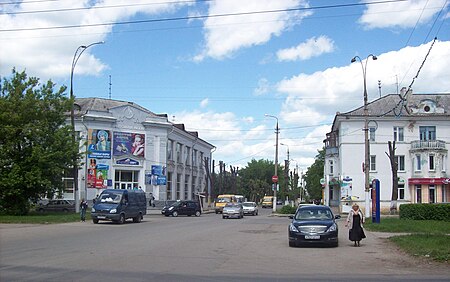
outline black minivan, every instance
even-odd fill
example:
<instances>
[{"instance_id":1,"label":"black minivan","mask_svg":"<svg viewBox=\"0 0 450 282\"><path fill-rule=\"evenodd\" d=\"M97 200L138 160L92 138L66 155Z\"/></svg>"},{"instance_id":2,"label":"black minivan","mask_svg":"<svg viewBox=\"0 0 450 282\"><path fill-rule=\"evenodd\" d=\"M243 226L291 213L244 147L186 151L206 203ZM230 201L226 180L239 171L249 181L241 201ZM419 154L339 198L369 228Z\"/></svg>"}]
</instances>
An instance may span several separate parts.
<instances>
[{"instance_id":1,"label":"black minivan","mask_svg":"<svg viewBox=\"0 0 450 282\"><path fill-rule=\"evenodd\" d=\"M167 207L167 206L162 209L161 213L166 216L173 215L171 216L176 217L179 215L185 215L189 216L193 215L197 216L197 217L201 215L201 209L200 204L198 201L186 200L180 200Z\"/></svg>"},{"instance_id":2,"label":"black minivan","mask_svg":"<svg viewBox=\"0 0 450 282\"><path fill-rule=\"evenodd\" d=\"M108 189L105 189L96 200L91 212L92 221L96 224L101 220L106 220L122 224L129 218L133 218L133 222L140 223L146 213L146 199L145 192L141 190Z\"/></svg>"}]
</instances>

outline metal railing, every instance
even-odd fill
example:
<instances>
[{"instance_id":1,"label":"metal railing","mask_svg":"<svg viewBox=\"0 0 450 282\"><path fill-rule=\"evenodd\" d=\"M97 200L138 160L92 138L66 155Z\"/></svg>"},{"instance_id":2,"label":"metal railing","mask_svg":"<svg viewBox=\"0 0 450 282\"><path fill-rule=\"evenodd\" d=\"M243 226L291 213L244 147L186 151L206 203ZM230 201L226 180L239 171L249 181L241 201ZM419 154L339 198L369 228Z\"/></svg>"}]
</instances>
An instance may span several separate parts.
<instances>
[{"instance_id":1,"label":"metal railing","mask_svg":"<svg viewBox=\"0 0 450 282\"><path fill-rule=\"evenodd\" d=\"M426 149L441 150L446 148L445 143L444 141L438 140L431 140L425 141L421 140L411 141L411 148L412 150L421 149Z\"/></svg>"}]
</instances>

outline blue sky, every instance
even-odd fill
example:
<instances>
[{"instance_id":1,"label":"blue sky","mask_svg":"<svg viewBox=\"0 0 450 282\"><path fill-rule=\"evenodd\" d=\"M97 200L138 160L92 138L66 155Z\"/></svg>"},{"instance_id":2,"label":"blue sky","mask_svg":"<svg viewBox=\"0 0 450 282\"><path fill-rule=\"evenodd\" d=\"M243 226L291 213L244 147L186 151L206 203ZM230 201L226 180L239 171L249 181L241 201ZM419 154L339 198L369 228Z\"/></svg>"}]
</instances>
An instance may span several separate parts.
<instances>
[{"instance_id":1,"label":"blue sky","mask_svg":"<svg viewBox=\"0 0 450 282\"><path fill-rule=\"evenodd\" d=\"M449 3L445 0L370 1L338 0L222 0L200 1L150 0L110 0L98 1L62 0L14 1L0 0L0 76L9 77L13 66L45 81L50 79L58 85L70 85L70 71L73 55L78 46L102 41L106 44L92 46L83 53L75 68L74 92L77 97L109 97L109 77L111 76L111 99L132 101L156 113L167 113L171 121L185 124L187 130L198 131L201 138L215 145L214 159L224 161L228 165L243 167L253 158L274 159L275 119L265 117L265 113L278 116L280 125L280 148L279 159L284 160L289 147L292 165L305 169L312 163L330 127L336 112L345 112L363 105L363 80L361 64L349 62L356 55L364 59L370 54L378 55L378 61L368 61L367 82L369 101L379 98L378 80L381 80L381 95L396 93L396 89L410 85L429 49L434 37L438 38L412 88L414 93L450 93L450 24Z\"/></svg>"}]
</instances>

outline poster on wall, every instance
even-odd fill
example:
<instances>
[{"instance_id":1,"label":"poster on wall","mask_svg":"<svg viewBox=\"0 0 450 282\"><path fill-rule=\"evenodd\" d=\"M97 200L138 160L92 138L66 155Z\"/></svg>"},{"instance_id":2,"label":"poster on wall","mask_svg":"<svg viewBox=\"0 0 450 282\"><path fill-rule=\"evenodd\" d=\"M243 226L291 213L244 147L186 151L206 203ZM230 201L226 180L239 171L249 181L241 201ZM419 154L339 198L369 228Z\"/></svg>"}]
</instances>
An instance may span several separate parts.
<instances>
[{"instance_id":1,"label":"poster on wall","mask_svg":"<svg viewBox=\"0 0 450 282\"><path fill-rule=\"evenodd\" d=\"M352 180L351 178L347 176L342 180L341 187L341 198L350 198L352 195Z\"/></svg>"},{"instance_id":2,"label":"poster on wall","mask_svg":"<svg viewBox=\"0 0 450 282\"><path fill-rule=\"evenodd\" d=\"M113 155L116 156L131 156L144 158L145 154L145 134L138 133L118 132L114 132L113 139L113 148L114 146Z\"/></svg>"},{"instance_id":3,"label":"poster on wall","mask_svg":"<svg viewBox=\"0 0 450 282\"><path fill-rule=\"evenodd\" d=\"M88 158L105 159L111 159L111 140L110 142L111 134L109 130L88 129Z\"/></svg>"},{"instance_id":4,"label":"poster on wall","mask_svg":"<svg viewBox=\"0 0 450 282\"><path fill-rule=\"evenodd\" d=\"M87 181L87 187L90 188L97 188L104 189L108 187L108 176L109 166L105 164L97 164L97 160L93 158L89 160L88 174Z\"/></svg>"}]
</instances>

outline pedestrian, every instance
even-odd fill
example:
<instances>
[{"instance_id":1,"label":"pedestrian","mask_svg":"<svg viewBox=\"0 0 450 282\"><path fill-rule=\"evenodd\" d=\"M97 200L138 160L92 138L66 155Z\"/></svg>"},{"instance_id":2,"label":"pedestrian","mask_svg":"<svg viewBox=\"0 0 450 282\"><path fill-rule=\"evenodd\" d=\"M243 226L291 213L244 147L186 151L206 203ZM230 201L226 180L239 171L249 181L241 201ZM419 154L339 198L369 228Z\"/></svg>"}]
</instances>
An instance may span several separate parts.
<instances>
[{"instance_id":1,"label":"pedestrian","mask_svg":"<svg viewBox=\"0 0 450 282\"><path fill-rule=\"evenodd\" d=\"M84 222L85 222L86 216L86 211L88 207L87 200L86 202L84 198L83 197L80 203L80 207L81 221Z\"/></svg>"},{"instance_id":2,"label":"pedestrian","mask_svg":"<svg viewBox=\"0 0 450 282\"><path fill-rule=\"evenodd\" d=\"M152 206L155 207L155 199L153 195L151 195Z\"/></svg>"},{"instance_id":3,"label":"pedestrian","mask_svg":"<svg viewBox=\"0 0 450 282\"><path fill-rule=\"evenodd\" d=\"M366 238L363 228L364 220L365 220L364 216L359 208L359 205L355 203L355 204L352 205L352 208L349 213L346 222L345 226L349 228L349 240L354 242L354 246L360 246L360 241L364 238Z\"/></svg>"}]
</instances>

